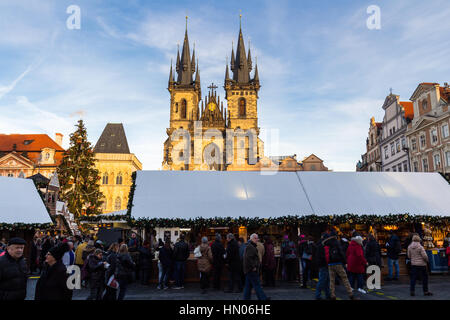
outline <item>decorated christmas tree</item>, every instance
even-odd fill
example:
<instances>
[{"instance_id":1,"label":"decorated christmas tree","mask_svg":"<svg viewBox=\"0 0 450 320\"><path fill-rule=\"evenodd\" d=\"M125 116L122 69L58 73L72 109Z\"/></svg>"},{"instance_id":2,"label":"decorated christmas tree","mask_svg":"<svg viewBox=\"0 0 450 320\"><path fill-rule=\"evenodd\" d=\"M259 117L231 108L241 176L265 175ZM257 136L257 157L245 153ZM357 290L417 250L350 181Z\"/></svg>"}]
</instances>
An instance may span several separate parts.
<instances>
[{"instance_id":1,"label":"decorated christmas tree","mask_svg":"<svg viewBox=\"0 0 450 320\"><path fill-rule=\"evenodd\" d=\"M60 193L62 200L67 202L69 211L74 214L75 218L78 219L83 215L95 215L101 213L101 208L103 195L99 189L98 179L100 180L99 172L95 167L95 161L93 150L91 144L87 139L87 133L83 121L79 120L76 126L77 130L70 135L70 147L65 153L61 164L58 169L58 174L61 187Z\"/></svg>"}]
</instances>

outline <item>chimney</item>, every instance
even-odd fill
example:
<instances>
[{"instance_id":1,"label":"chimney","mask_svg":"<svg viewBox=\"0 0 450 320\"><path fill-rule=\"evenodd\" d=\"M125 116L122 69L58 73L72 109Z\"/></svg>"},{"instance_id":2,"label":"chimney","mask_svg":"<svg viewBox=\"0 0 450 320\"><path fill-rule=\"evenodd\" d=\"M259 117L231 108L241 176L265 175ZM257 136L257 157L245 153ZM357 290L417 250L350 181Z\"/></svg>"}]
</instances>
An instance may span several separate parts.
<instances>
[{"instance_id":1,"label":"chimney","mask_svg":"<svg viewBox=\"0 0 450 320\"><path fill-rule=\"evenodd\" d=\"M60 133L56 133L55 136L55 141L58 145L62 147L63 134Z\"/></svg>"}]
</instances>

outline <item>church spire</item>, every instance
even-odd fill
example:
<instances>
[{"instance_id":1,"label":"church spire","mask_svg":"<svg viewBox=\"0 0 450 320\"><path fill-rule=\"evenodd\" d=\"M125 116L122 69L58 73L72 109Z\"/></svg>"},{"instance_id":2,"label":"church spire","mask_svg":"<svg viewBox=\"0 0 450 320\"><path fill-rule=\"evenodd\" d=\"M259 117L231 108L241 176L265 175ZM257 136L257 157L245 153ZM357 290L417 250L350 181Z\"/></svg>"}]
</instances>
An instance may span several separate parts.
<instances>
[{"instance_id":1,"label":"church spire","mask_svg":"<svg viewBox=\"0 0 450 320\"><path fill-rule=\"evenodd\" d=\"M230 66L232 71L234 72L235 66L235 59L234 48L234 44L232 41L232 48L231 57L231 61Z\"/></svg>"},{"instance_id":2,"label":"church spire","mask_svg":"<svg viewBox=\"0 0 450 320\"><path fill-rule=\"evenodd\" d=\"M233 70L233 79L238 83L248 83L250 78L249 75L249 70L248 63L246 55L244 41L241 26L240 26L237 49L236 53L236 57ZM235 54L232 52L232 56Z\"/></svg>"},{"instance_id":3,"label":"church spire","mask_svg":"<svg viewBox=\"0 0 450 320\"><path fill-rule=\"evenodd\" d=\"M170 70L169 79L169 86L172 84L174 79L173 78L172 63L172 59L171 62Z\"/></svg>"},{"instance_id":4,"label":"church spire","mask_svg":"<svg viewBox=\"0 0 450 320\"><path fill-rule=\"evenodd\" d=\"M177 80L178 84L185 85L192 85L193 80L192 77L193 73L191 60L190 53L188 36L187 25L187 16L186 19L186 27L185 34L179 67L177 71L178 73L178 78Z\"/></svg>"},{"instance_id":5,"label":"church spire","mask_svg":"<svg viewBox=\"0 0 450 320\"><path fill-rule=\"evenodd\" d=\"M226 65L225 79L225 83L226 82L230 80L229 73L228 62Z\"/></svg>"},{"instance_id":6,"label":"church spire","mask_svg":"<svg viewBox=\"0 0 450 320\"><path fill-rule=\"evenodd\" d=\"M250 45L250 41L249 39L248 54L248 59L247 57L248 64L248 68L250 72L252 69L252 61L251 54Z\"/></svg>"},{"instance_id":7,"label":"church spire","mask_svg":"<svg viewBox=\"0 0 450 320\"><path fill-rule=\"evenodd\" d=\"M192 52L192 57L191 62L192 60L191 67L193 73L196 67L195 64L195 43L194 41L193 54Z\"/></svg>"},{"instance_id":8,"label":"church spire","mask_svg":"<svg viewBox=\"0 0 450 320\"><path fill-rule=\"evenodd\" d=\"M253 82L258 82L259 84L259 77L257 63L255 65L255 71L254 75Z\"/></svg>"},{"instance_id":9,"label":"church spire","mask_svg":"<svg viewBox=\"0 0 450 320\"><path fill-rule=\"evenodd\" d=\"M179 48L179 44L177 44L177 53L176 68L176 72L178 73L180 69L180 57Z\"/></svg>"}]
</instances>

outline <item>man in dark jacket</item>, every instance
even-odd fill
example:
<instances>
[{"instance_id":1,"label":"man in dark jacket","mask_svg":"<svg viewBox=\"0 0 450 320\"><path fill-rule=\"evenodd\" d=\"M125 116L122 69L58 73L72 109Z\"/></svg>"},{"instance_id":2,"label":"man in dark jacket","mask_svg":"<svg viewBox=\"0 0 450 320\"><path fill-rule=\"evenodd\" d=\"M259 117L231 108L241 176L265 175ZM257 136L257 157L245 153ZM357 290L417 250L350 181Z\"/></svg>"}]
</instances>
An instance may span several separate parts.
<instances>
[{"instance_id":1,"label":"man in dark jacket","mask_svg":"<svg viewBox=\"0 0 450 320\"><path fill-rule=\"evenodd\" d=\"M213 243L211 247L213 258L213 266L214 270L213 274L213 288L217 290L220 290L221 284L221 277L223 268L225 261L224 257L225 251L225 249L221 241L222 239L220 234L216 234L215 242Z\"/></svg>"},{"instance_id":2,"label":"man in dark jacket","mask_svg":"<svg viewBox=\"0 0 450 320\"><path fill-rule=\"evenodd\" d=\"M234 235L230 233L227 237L228 244L226 250L226 260L225 260L229 270L229 288L224 292L233 292L234 288L235 282L237 285L238 292L242 292L242 285L240 271L241 265L240 263L239 248L238 244L234 237Z\"/></svg>"},{"instance_id":3,"label":"man in dark jacket","mask_svg":"<svg viewBox=\"0 0 450 320\"><path fill-rule=\"evenodd\" d=\"M244 291L244 300L250 300L252 288L254 288L257 296L259 300L266 300L268 299L265 294L261 287L260 282L258 271L260 266L260 262L258 252L256 247L259 240L257 234L252 234L244 252L244 272L246 275L246 279Z\"/></svg>"},{"instance_id":4,"label":"man in dark jacket","mask_svg":"<svg viewBox=\"0 0 450 320\"><path fill-rule=\"evenodd\" d=\"M319 270L318 281L316 288L315 295L316 300L322 300L321 294L324 290L326 299L330 299L330 285L328 268L328 264L326 259L324 246L323 241L328 238L328 234L324 233L320 240L317 244L315 253L314 257L314 261Z\"/></svg>"},{"instance_id":5,"label":"man in dark jacket","mask_svg":"<svg viewBox=\"0 0 450 320\"><path fill-rule=\"evenodd\" d=\"M45 266L36 285L35 300L72 300L72 290L68 289L67 282L68 276L66 267L62 262L62 258L65 252L70 249L66 242L62 244L51 248L46 255Z\"/></svg>"},{"instance_id":6,"label":"man in dark jacket","mask_svg":"<svg viewBox=\"0 0 450 320\"><path fill-rule=\"evenodd\" d=\"M337 239L337 235L335 231L332 231L329 237L323 241L325 253L325 257L328 265L328 269L330 278L330 300L336 300L335 289L335 284L336 274L340 277L343 282L347 292L349 298L353 300L356 299L353 295L351 287L346 273L344 267L346 264L346 255Z\"/></svg>"},{"instance_id":7,"label":"man in dark jacket","mask_svg":"<svg viewBox=\"0 0 450 320\"><path fill-rule=\"evenodd\" d=\"M185 241L185 235L180 233L180 240L174 245L173 259L175 262L175 287L172 289L180 289L184 288L184 281L186 265L186 262L190 254L188 245Z\"/></svg>"},{"instance_id":8,"label":"man in dark jacket","mask_svg":"<svg viewBox=\"0 0 450 320\"><path fill-rule=\"evenodd\" d=\"M368 238L369 238L367 243L365 247L365 257L369 265L376 265L380 267L382 266L381 257L381 249L379 245L374 236L374 235L370 234Z\"/></svg>"},{"instance_id":9,"label":"man in dark jacket","mask_svg":"<svg viewBox=\"0 0 450 320\"><path fill-rule=\"evenodd\" d=\"M388 265L388 277L386 280L390 281L393 280L398 280L399 276L399 262L398 262L400 251L401 253L401 244L400 240L397 235L393 232L391 230L390 234L390 238L386 244L387 249ZM393 269L395 266L395 275L393 275Z\"/></svg>"},{"instance_id":10,"label":"man in dark jacket","mask_svg":"<svg viewBox=\"0 0 450 320\"><path fill-rule=\"evenodd\" d=\"M0 300L24 300L26 296L27 280L27 266L23 254L26 242L20 238L11 238L9 242L4 255L0 257Z\"/></svg>"},{"instance_id":11,"label":"man in dark jacket","mask_svg":"<svg viewBox=\"0 0 450 320\"><path fill-rule=\"evenodd\" d=\"M158 288L161 289L168 289L169 283L169 275L171 268L172 270L173 262L173 251L170 245L170 240L166 239L164 246L159 249L159 258L161 269L162 269L160 273L159 279L159 283Z\"/></svg>"},{"instance_id":12,"label":"man in dark jacket","mask_svg":"<svg viewBox=\"0 0 450 320\"><path fill-rule=\"evenodd\" d=\"M146 240L145 242L144 240L143 246L138 247L139 257L139 263L141 284L146 285L150 285L149 281L151 272L153 255L152 254L150 247L150 242Z\"/></svg>"},{"instance_id":13,"label":"man in dark jacket","mask_svg":"<svg viewBox=\"0 0 450 320\"><path fill-rule=\"evenodd\" d=\"M88 257L88 265L90 288L90 294L86 300L101 300L104 287L105 275L105 269L106 261L103 261L103 251L100 249L96 249L93 254Z\"/></svg>"}]
</instances>

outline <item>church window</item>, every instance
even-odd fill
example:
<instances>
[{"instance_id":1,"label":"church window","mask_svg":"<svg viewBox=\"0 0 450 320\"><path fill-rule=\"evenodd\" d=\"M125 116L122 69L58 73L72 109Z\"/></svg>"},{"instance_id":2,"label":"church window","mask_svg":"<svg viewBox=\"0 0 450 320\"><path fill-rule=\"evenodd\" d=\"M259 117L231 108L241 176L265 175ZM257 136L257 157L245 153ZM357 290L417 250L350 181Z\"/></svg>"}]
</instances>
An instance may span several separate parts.
<instances>
[{"instance_id":1,"label":"church window","mask_svg":"<svg viewBox=\"0 0 450 320\"><path fill-rule=\"evenodd\" d=\"M183 119L186 119L187 109L186 111L187 107L187 103L185 99L183 99L181 103L181 113L180 117Z\"/></svg>"},{"instance_id":2,"label":"church window","mask_svg":"<svg viewBox=\"0 0 450 320\"><path fill-rule=\"evenodd\" d=\"M123 181L122 175L123 174L119 173L116 178L116 183L117 185L121 185Z\"/></svg>"},{"instance_id":3,"label":"church window","mask_svg":"<svg viewBox=\"0 0 450 320\"><path fill-rule=\"evenodd\" d=\"M104 173L102 179L102 184L107 185L108 183L108 174L106 173Z\"/></svg>"},{"instance_id":4,"label":"church window","mask_svg":"<svg viewBox=\"0 0 450 320\"><path fill-rule=\"evenodd\" d=\"M246 100L243 98L242 97L239 101L239 116L241 117L245 117L246 115Z\"/></svg>"},{"instance_id":5,"label":"church window","mask_svg":"<svg viewBox=\"0 0 450 320\"><path fill-rule=\"evenodd\" d=\"M121 201L120 197L117 197L115 201L115 210L120 210L121 208Z\"/></svg>"},{"instance_id":6,"label":"church window","mask_svg":"<svg viewBox=\"0 0 450 320\"><path fill-rule=\"evenodd\" d=\"M178 103L176 103L175 106L175 112L178 113Z\"/></svg>"}]
</instances>

